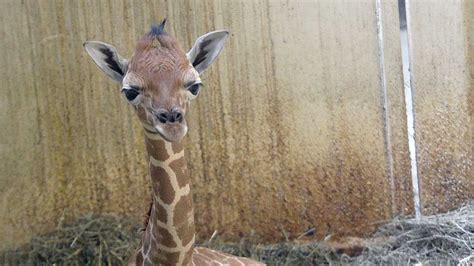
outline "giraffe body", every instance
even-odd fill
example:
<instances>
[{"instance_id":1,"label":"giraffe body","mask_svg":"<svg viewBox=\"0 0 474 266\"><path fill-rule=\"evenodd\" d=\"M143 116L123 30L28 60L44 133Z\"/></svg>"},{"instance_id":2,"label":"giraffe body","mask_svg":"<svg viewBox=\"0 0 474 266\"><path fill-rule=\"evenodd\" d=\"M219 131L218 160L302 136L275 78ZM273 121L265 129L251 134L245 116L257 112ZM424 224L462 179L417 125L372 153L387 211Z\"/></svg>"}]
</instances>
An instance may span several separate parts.
<instances>
[{"instance_id":1,"label":"giraffe body","mask_svg":"<svg viewBox=\"0 0 474 266\"><path fill-rule=\"evenodd\" d=\"M165 20L159 25L152 26L152 30L140 39L130 60L122 58L113 46L99 42L91 41L84 44L86 50L100 69L112 78L122 84L121 91L134 108L144 128L152 189L152 202L149 215L139 248L130 258L128 265L265 265L257 261L234 256L206 248L194 247L195 239L194 210L191 189L191 180L188 174L184 152L181 140L187 132L187 125L185 115L189 102L198 95L201 83L200 75L214 60L220 52L228 35L226 31L217 31L206 34L197 39L192 49L186 55L176 40L164 31Z\"/></svg>"}]
</instances>

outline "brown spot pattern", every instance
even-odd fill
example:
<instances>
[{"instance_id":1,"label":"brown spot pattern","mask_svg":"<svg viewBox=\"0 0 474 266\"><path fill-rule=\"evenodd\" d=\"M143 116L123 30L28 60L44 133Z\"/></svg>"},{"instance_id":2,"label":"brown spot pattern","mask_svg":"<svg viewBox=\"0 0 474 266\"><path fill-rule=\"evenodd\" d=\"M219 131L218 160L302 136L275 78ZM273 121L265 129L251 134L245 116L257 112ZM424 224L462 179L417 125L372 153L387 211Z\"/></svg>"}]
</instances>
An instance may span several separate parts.
<instances>
[{"instance_id":1,"label":"brown spot pattern","mask_svg":"<svg viewBox=\"0 0 474 266\"><path fill-rule=\"evenodd\" d=\"M186 161L184 156L174 161L169 164L170 168L175 172L177 180L178 183L180 188L182 188L188 184L190 183L190 179L188 175L188 173Z\"/></svg>"},{"instance_id":2,"label":"brown spot pattern","mask_svg":"<svg viewBox=\"0 0 474 266\"><path fill-rule=\"evenodd\" d=\"M174 153L178 153L182 151L184 149L182 143L178 142L173 142L172 144L172 148Z\"/></svg>"},{"instance_id":3,"label":"brown spot pattern","mask_svg":"<svg viewBox=\"0 0 474 266\"><path fill-rule=\"evenodd\" d=\"M164 228L156 226L155 228L154 226L154 230L157 230L157 232L153 234L157 236L157 242L160 243L165 246L172 248L177 247L176 241L174 240L172 235Z\"/></svg>"},{"instance_id":4,"label":"brown spot pattern","mask_svg":"<svg viewBox=\"0 0 474 266\"><path fill-rule=\"evenodd\" d=\"M163 223L167 223L167 213L165 209L159 204L156 201L154 204L154 208L155 216L157 220L163 222Z\"/></svg>"},{"instance_id":5,"label":"brown spot pattern","mask_svg":"<svg viewBox=\"0 0 474 266\"><path fill-rule=\"evenodd\" d=\"M151 256L152 261L154 265L177 265L179 258L180 253L178 252L170 252L172 253L166 252L161 252L159 255L155 256Z\"/></svg>"},{"instance_id":6,"label":"brown spot pattern","mask_svg":"<svg viewBox=\"0 0 474 266\"><path fill-rule=\"evenodd\" d=\"M164 161L168 159L169 157L168 153L166 151L165 146L165 142L162 140L153 140L147 137L146 138L146 145L148 154L154 158L155 159L160 161Z\"/></svg>"},{"instance_id":7,"label":"brown spot pattern","mask_svg":"<svg viewBox=\"0 0 474 266\"><path fill-rule=\"evenodd\" d=\"M179 225L189 220L189 218L193 216L191 212L192 212L193 208L192 196L190 192L189 194L181 197L181 198L176 205L174 211L174 221L173 221L175 225Z\"/></svg>"},{"instance_id":8,"label":"brown spot pattern","mask_svg":"<svg viewBox=\"0 0 474 266\"><path fill-rule=\"evenodd\" d=\"M183 246L187 245L192 239L194 235L194 216L192 199L192 195L189 194L181 198L181 199L177 204L175 208L174 215L174 222L176 229L178 233L178 237L181 239Z\"/></svg>"},{"instance_id":9,"label":"brown spot pattern","mask_svg":"<svg viewBox=\"0 0 474 266\"><path fill-rule=\"evenodd\" d=\"M175 197L175 192L171 184L169 176L163 168L151 165L150 168L151 173L152 185L155 195L160 198L163 202L167 204L171 204Z\"/></svg>"}]
</instances>

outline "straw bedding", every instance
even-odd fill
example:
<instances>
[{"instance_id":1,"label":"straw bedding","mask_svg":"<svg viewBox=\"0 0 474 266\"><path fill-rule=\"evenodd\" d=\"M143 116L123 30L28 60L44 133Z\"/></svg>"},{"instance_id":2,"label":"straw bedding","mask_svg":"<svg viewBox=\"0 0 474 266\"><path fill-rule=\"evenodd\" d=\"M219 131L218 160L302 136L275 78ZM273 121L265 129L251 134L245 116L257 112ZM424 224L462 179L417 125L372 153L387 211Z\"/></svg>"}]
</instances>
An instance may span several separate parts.
<instances>
[{"instance_id":1,"label":"straw bedding","mask_svg":"<svg viewBox=\"0 0 474 266\"><path fill-rule=\"evenodd\" d=\"M459 209L448 213L416 219L396 218L380 227L371 239L359 239L350 256L342 249L328 241L312 242L289 241L270 245L257 244L251 237L242 239L239 243L227 243L216 237L202 245L237 255L251 257L265 262L269 265L391 265L403 264L474 265L474 201ZM15 265L19 264L100 265L125 265L129 256L138 243L139 227L127 220L111 216L89 215L78 219L75 223L59 227L52 232L34 238L30 243L15 250L7 251L0 254L0 264Z\"/></svg>"}]
</instances>

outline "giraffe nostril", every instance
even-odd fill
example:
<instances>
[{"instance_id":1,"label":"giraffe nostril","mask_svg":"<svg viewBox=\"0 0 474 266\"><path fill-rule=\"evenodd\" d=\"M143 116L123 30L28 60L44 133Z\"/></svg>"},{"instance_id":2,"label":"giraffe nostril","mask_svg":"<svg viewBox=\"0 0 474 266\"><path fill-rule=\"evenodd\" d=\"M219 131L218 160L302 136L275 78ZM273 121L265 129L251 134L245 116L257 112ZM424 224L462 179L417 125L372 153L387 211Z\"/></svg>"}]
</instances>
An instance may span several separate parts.
<instances>
[{"instance_id":1,"label":"giraffe nostril","mask_svg":"<svg viewBox=\"0 0 474 266\"><path fill-rule=\"evenodd\" d=\"M157 119L162 123L166 123L168 121L168 117L166 112L162 112L157 115Z\"/></svg>"},{"instance_id":2,"label":"giraffe nostril","mask_svg":"<svg viewBox=\"0 0 474 266\"><path fill-rule=\"evenodd\" d=\"M183 119L183 113L180 111L174 111L170 112L161 112L157 114L156 113L156 118L162 123L173 123L177 122L181 123Z\"/></svg>"},{"instance_id":3,"label":"giraffe nostril","mask_svg":"<svg viewBox=\"0 0 474 266\"><path fill-rule=\"evenodd\" d=\"M181 122L182 122L183 118L183 117L182 113L178 111L179 112L175 112L175 117L176 121Z\"/></svg>"}]
</instances>

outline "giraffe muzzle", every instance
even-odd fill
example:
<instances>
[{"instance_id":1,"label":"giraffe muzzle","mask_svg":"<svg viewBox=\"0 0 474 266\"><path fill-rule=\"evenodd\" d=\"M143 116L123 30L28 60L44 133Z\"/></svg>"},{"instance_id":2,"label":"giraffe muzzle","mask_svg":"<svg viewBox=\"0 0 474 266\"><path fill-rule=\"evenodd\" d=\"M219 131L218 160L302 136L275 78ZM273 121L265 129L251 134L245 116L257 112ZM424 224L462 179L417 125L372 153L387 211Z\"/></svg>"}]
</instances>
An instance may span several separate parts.
<instances>
[{"instance_id":1,"label":"giraffe muzzle","mask_svg":"<svg viewBox=\"0 0 474 266\"><path fill-rule=\"evenodd\" d=\"M170 142L180 141L186 134L188 129L186 121L182 115L177 117L176 118L176 114L173 114L174 117L168 118L162 118L158 118L154 126L161 136L166 140Z\"/></svg>"}]
</instances>

